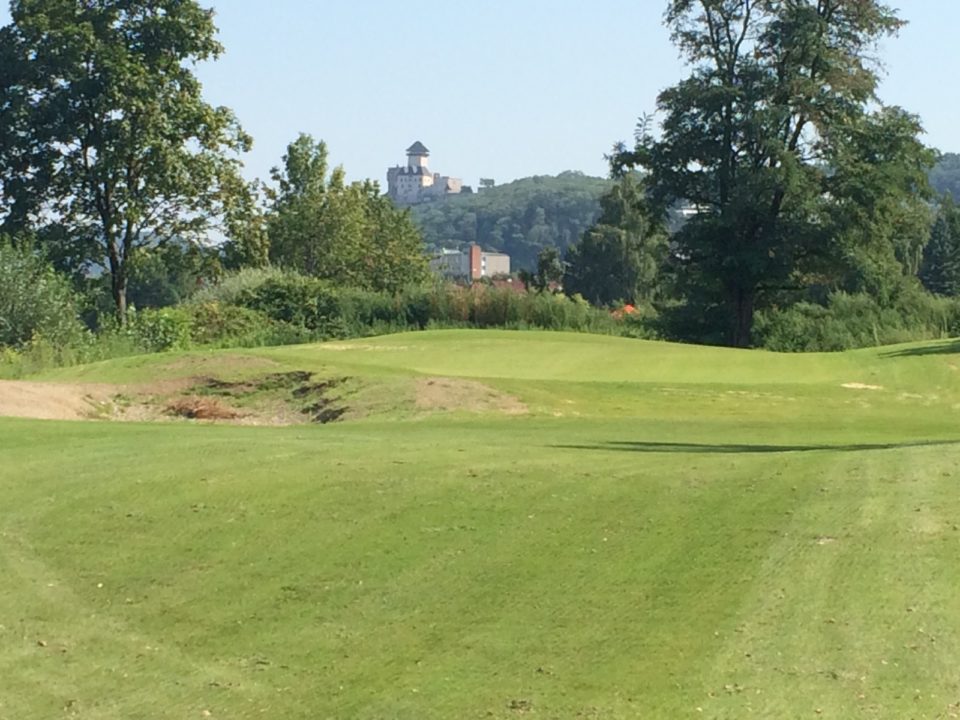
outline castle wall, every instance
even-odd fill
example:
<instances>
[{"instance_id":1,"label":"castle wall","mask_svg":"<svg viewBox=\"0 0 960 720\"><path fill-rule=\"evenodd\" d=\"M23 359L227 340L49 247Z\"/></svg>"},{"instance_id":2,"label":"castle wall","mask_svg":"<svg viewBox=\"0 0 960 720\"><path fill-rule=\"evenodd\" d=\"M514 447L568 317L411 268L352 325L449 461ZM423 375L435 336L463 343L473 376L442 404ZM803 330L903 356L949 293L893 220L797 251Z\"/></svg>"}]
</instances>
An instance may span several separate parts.
<instances>
[{"instance_id":1,"label":"castle wall","mask_svg":"<svg viewBox=\"0 0 960 720\"><path fill-rule=\"evenodd\" d=\"M450 194L458 194L462 192L463 184L461 179L428 172L428 158L424 155L408 155L408 166L397 166L387 169L387 194L397 202L410 205Z\"/></svg>"}]
</instances>

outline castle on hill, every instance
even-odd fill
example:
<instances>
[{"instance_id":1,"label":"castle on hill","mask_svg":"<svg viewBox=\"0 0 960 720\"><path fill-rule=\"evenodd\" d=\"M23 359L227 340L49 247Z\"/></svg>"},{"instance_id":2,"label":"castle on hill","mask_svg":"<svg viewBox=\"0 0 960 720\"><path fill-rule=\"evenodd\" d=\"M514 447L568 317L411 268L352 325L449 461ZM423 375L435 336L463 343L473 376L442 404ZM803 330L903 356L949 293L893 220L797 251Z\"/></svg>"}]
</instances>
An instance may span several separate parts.
<instances>
[{"instance_id":1,"label":"castle on hill","mask_svg":"<svg viewBox=\"0 0 960 720\"><path fill-rule=\"evenodd\" d=\"M461 179L430 172L428 165L429 150L418 140L407 149L407 165L389 168L387 172L387 195L399 205L414 205L451 194L459 194L465 190Z\"/></svg>"}]
</instances>

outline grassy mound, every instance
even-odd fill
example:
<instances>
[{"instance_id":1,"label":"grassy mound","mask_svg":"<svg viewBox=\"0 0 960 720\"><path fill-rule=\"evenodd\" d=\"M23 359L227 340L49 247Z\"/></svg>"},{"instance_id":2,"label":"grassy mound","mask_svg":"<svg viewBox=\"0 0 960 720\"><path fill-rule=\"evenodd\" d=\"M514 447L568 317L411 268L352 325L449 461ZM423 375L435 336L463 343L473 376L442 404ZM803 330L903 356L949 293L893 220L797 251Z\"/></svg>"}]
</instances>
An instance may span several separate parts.
<instances>
[{"instance_id":1,"label":"grassy mound","mask_svg":"<svg viewBox=\"0 0 960 720\"><path fill-rule=\"evenodd\" d=\"M322 718L949 717L959 700L960 610L956 556L960 535L960 346L940 343L826 355L779 355L577 335L464 331L408 334L349 342L254 351L146 356L57 371L30 381L47 386L137 386L207 379L260 392L262 377L345 378L336 401L352 413L326 424L249 428L204 422L127 423L0 420L0 573L0 718L52 717L111 718Z\"/></svg>"}]
</instances>

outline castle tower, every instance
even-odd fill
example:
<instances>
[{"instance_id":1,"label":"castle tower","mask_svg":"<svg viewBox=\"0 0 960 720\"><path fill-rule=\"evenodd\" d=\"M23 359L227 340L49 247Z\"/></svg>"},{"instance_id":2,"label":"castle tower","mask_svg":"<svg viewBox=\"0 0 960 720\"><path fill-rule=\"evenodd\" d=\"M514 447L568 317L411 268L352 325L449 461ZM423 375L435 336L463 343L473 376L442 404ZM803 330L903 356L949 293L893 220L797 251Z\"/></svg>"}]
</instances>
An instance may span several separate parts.
<instances>
[{"instance_id":1,"label":"castle tower","mask_svg":"<svg viewBox=\"0 0 960 720\"><path fill-rule=\"evenodd\" d=\"M421 168L425 171L428 165L429 150L419 141L417 141L406 150L409 168Z\"/></svg>"},{"instance_id":2,"label":"castle tower","mask_svg":"<svg viewBox=\"0 0 960 720\"><path fill-rule=\"evenodd\" d=\"M431 172L428 165L429 150L418 140L406 150L407 158L407 165L387 168L387 194L398 204L408 206L435 199L446 195L459 193L463 191L462 181L458 178L450 177Z\"/></svg>"}]
</instances>

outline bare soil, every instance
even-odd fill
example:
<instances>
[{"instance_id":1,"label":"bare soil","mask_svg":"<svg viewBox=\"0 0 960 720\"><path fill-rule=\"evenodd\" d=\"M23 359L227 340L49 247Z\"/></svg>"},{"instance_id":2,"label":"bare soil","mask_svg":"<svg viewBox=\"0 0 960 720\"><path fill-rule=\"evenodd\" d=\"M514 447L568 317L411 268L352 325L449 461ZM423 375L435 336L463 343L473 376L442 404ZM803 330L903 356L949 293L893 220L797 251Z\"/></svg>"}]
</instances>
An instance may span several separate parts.
<instances>
[{"instance_id":1,"label":"bare soil","mask_svg":"<svg viewBox=\"0 0 960 720\"><path fill-rule=\"evenodd\" d=\"M67 384L20 381L0 381L0 416L56 420L73 420L88 419L113 412L112 396L117 395L118 387L102 384Z\"/></svg>"},{"instance_id":2,"label":"bare soil","mask_svg":"<svg viewBox=\"0 0 960 720\"><path fill-rule=\"evenodd\" d=\"M0 381L0 416L60 420L169 421L184 419L251 425L285 425L336 422L349 411L332 391L344 382L346 378L315 379L308 371L270 374L234 382L211 377L188 377L131 385L56 383L21 381Z\"/></svg>"},{"instance_id":3,"label":"bare soil","mask_svg":"<svg viewBox=\"0 0 960 720\"><path fill-rule=\"evenodd\" d=\"M206 397L190 396L177 398L167 405L167 410L174 415L190 419L207 420L234 420L243 416L242 413L216 398Z\"/></svg>"},{"instance_id":4,"label":"bare soil","mask_svg":"<svg viewBox=\"0 0 960 720\"><path fill-rule=\"evenodd\" d=\"M344 394L338 390L350 378L318 378L307 372L296 371L270 374L238 381L226 381L210 375L177 378L136 385L78 384L19 381L0 381L0 416L61 420L171 421L184 419L249 425L286 425L335 422L357 416L344 402ZM432 377L415 380L414 402L417 410L427 412L495 412L511 415L527 414L528 407L516 398L476 381L458 378Z\"/></svg>"},{"instance_id":5,"label":"bare soil","mask_svg":"<svg viewBox=\"0 0 960 720\"><path fill-rule=\"evenodd\" d=\"M499 412L510 415L520 415L528 413L528 407L518 399L476 381L458 378L434 377L419 379L416 383L415 401L417 409L431 411Z\"/></svg>"}]
</instances>

